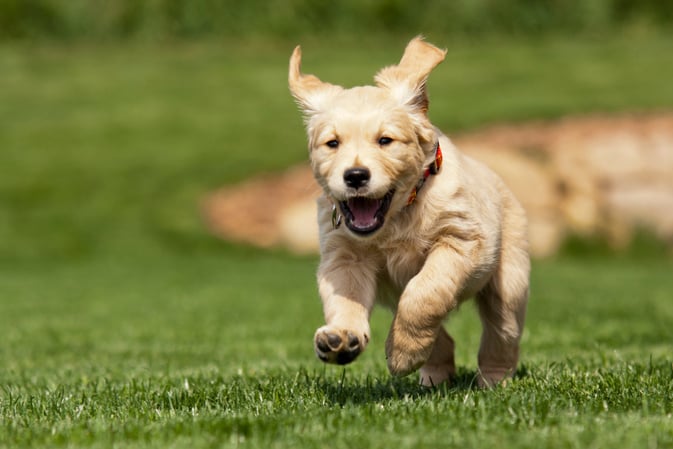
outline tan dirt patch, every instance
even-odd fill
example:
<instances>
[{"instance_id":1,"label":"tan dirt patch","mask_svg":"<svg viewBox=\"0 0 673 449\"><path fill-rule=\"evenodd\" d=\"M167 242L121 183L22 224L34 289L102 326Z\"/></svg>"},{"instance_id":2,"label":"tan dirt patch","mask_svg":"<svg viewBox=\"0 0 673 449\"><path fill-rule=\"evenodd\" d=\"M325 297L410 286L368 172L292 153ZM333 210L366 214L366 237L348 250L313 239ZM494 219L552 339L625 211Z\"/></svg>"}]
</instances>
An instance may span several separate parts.
<instances>
[{"instance_id":1,"label":"tan dirt patch","mask_svg":"<svg viewBox=\"0 0 673 449\"><path fill-rule=\"evenodd\" d=\"M656 234L669 246L673 246L673 112L608 116L571 117L554 121L492 126L473 132L456 135L451 138L461 151L486 163L503 178L526 208L530 224L531 253L541 258L553 254L568 234L591 236L603 235L616 247L628 245L636 228L644 228ZM317 252L318 246L315 200L320 192L306 163L276 174L257 176L237 185L224 187L206 197L202 205L205 220L212 232L223 238L264 247L281 246L296 252Z\"/></svg>"}]
</instances>

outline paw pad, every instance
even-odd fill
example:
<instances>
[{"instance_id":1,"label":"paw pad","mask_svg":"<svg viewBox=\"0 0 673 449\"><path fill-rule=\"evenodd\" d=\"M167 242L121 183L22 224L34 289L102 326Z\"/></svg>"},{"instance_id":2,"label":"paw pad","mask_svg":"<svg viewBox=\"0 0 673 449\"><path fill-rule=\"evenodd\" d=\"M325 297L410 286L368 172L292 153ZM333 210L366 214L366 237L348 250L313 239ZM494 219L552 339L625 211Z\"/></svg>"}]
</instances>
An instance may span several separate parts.
<instances>
[{"instance_id":1,"label":"paw pad","mask_svg":"<svg viewBox=\"0 0 673 449\"><path fill-rule=\"evenodd\" d=\"M357 335L349 331L341 330L320 330L316 333L315 340L315 352L319 359L327 363L334 363L343 365L352 362L363 350L368 338L364 337L365 342L361 342Z\"/></svg>"}]
</instances>

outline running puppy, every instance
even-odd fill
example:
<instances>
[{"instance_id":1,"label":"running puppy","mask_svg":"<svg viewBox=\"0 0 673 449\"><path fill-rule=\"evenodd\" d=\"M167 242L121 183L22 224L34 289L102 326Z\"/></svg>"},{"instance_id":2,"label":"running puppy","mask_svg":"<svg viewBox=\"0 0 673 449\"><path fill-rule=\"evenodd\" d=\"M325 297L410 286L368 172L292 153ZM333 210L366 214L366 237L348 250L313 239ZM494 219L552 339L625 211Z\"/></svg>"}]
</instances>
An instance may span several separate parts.
<instances>
[{"instance_id":1,"label":"running puppy","mask_svg":"<svg viewBox=\"0 0 673 449\"><path fill-rule=\"evenodd\" d=\"M419 369L422 385L437 385L455 375L454 342L441 324L466 298L476 298L483 329L478 357L480 386L494 385L515 373L529 290L529 262L525 212L501 179L485 166L459 153L450 140L429 122L426 81L431 71L444 59L446 53L417 37L409 43L399 64L382 69L375 77L376 85L345 89L301 72L301 49L295 48L289 64L289 88L305 115L312 170L324 193L318 200L321 256L317 277L326 323L316 331L314 341L316 355L326 363L350 364L366 347L370 339L369 315L376 301L394 310L394 316L386 343L386 357L390 373L400 377Z\"/></svg>"}]
</instances>

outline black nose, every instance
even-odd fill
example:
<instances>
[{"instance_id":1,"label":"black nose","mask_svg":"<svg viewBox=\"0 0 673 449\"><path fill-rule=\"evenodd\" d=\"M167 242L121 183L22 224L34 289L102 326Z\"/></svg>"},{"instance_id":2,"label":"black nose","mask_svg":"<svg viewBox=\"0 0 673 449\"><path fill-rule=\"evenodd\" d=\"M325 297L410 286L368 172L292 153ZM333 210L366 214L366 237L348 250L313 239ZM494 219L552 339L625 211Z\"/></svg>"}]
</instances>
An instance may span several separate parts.
<instances>
[{"instance_id":1,"label":"black nose","mask_svg":"<svg viewBox=\"0 0 673 449\"><path fill-rule=\"evenodd\" d=\"M369 181L371 176L370 172L367 168L361 167L355 167L345 171L343 177L345 184L349 187L356 188L356 189L367 185Z\"/></svg>"}]
</instances>

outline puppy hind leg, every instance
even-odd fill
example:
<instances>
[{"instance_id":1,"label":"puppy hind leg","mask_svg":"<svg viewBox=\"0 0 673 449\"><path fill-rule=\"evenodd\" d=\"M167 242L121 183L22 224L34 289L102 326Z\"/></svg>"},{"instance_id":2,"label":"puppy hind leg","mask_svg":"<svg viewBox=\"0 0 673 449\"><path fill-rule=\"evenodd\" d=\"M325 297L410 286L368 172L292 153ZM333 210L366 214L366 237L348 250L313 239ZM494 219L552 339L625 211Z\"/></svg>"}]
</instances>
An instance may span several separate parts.
<instances>
[{"instance_id":1,"label":"puppy hind leg","mask_svg":"<svg viewBox=\"0 0 673 449\"><path fill-rule=\"evenodd\" d=\"M420 369L420 384L429 387L436 386L446 381L455 376L455 357L454 359L455 345L454 341L442 326L441 327L434 345L431 355L424 365Z\"/></svg>"},{"instance_id":2,"label":"puppy hind leg","mask_svg":"<svg viewBox=\"0 0 673 449\"><path fill-rule=\"evenodd\" d=\"M478 357L479 371L478 383L481 388L495 385L514 374L519 358L519 343L522 334L529 291L529 276L530 264L527 253L523 251L516 251L511 254L504 254L498 271L490 282L476 297L483 329Z\"/></svg>"}]
</instances>

